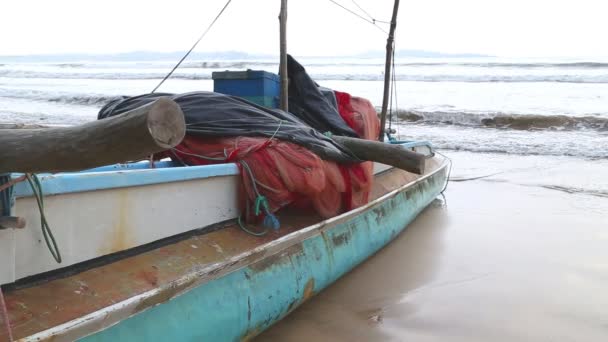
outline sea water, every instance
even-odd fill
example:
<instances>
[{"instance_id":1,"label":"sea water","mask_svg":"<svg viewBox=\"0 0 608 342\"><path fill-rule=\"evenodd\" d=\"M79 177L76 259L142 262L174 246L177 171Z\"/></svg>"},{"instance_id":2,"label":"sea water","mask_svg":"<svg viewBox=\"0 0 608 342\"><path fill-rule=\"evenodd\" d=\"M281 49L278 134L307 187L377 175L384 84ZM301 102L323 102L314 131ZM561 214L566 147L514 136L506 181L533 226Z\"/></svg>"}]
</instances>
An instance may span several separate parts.
<instances>
[{"instance_id":1,"label":"sea water","mask_svg":"<svg viewBox=\"0 0 608 342\"><path fill-rule=\"evenodd\" d=\"M400 138L429 140L442 149L500 153L608 158L608 61L597 60L553 59L452 58L436 59L423 58L411 59L401 58L395 61L394 95L392 99L392 125ZM174 65L175 61L60 61L14 62L4 59L0 64L0 123L15 123L69 125L95 120L98 110L115 96L141 94L151 91ZM321 85L367 98L377 107L381 106L384 65L380 58L300 58L313 79ZM165 92L212 91L211 73L215 71L256 69L277 72L277 59L258 59L224 60L187 60L159 90Z\"/></svg>"}]
</instances>

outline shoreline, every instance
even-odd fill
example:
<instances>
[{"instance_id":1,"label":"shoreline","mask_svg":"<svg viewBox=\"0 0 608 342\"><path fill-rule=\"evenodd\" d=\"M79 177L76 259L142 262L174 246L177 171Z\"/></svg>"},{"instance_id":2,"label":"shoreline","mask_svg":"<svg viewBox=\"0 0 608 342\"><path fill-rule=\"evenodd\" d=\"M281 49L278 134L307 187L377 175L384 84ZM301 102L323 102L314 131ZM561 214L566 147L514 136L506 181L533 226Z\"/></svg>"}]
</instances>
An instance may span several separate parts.
<instances>
[{"instance_id":1,"label":"shoreline","mask_svg":"<svg viewBox=\"0 0 608 342\"><path fill-rule=\"evenodd\" d=\"M437 200L428 208L391 244L261 335L257 340L308 341L376 340L381 341L413 340L420 341L443 341L447 339L459 341L568 340L602 340L607 334L605 318L608 314L608 294L603 290L608 282L608 249L604 248L608 240L608 197L550 189L537 184L537 179L545 179L571 185L598 184L598 189L608 189L603 161L598 165L578 165L579 172L572 173L577 161L561 162L542 168L543 157L516 157L502 158L490 155L448 153L455 161L454 178L464 178L498 169L514 162L520 164L519 169L476 180L450 183L446 192L446 201ZM466 162L473 157L477 162Z\"/></svg>"}]
</instances>

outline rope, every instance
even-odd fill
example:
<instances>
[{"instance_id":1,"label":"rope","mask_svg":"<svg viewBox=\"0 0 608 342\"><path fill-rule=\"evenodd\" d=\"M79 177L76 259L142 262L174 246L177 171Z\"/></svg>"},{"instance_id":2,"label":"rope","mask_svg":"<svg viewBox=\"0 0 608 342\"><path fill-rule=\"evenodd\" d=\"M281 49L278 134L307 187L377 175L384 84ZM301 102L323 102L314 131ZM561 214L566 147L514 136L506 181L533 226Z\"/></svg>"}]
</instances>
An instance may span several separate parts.
<instances>
[{"instance_id":1,"label":"rope","mask_svg":"<svg viewBox=\"0 0 608 342\"><path fill-rule=\"evenodd\" d=\"M260 193L257 185L258 185L275 192L277 191L261 183L256 180L250 167L243 159L238 161L249 177L256 197L254 204L254 215L258 216L263 212L264 214L263 225L266 229L261 232L255 232L250 230L243 224L241 215L238 216L237 221L240 228L247 233L256 236L262 236L267 234L269 227L277 231L280 227L280 222L276 216L271 211L267 198ZM176 152L210 161L221 162L231 161L236 154L237 148L235 143L235 148L229 155L225 149L224 152L225 158L215 157L209 157L202 155L181 151L175 148L170 149L172 152ZM276 136L281 129L284 120L279 120L279 123L276 129L266 142L249 151L256 151L264 148L268 146ZM246 216L249 216L249 201L247 198L246 209Z\"/></svg>"},{"instance_id":2,"label":"rope","mask_svg":"<svg viewBox=\"0 0 608 342\"><path fill-rule=\"evenodd\" d=\"M486 175L479 176L466 178L450 178L449 180L453 182L461 182L477 180L487 178L500 174L505 173L502 171L500 172L498 172Z\"/></svg>"},{"instance_id":3,"label":"rope","mask_svg":"<svg viewBox=\"0 0 608 342\"><path fill-rule=\"evenodd\" d=\"M444 187L441 191L442 196L447 189L448 185L451 180L451 174L453 166L453 161L447 156L443 154L438 151L434 151L438 154L442 156L448 160L449 164L449 168L446 182Z\"/></svg>"},{"instance_id":4,"label":"rope","mask_svg":"<svg viewBox=\"0 0 608 342\"><path fill-rule=\"evenodd\" d=\"M390 24L390 22L386 21L377 20L372 16L364 9L354 0L352 0L353 4L354 4L364 13L370 18L371 21L375 23L376 22L387 24Z\"/></svg>"},{"instance_id":5,"label":"rope","mask_svg":"<svg viewBox=\"0 0 608 342\"><path fill-rule=\"evenodd\" d=\"M6 332L7 332L9 342L13 342L14 340L12 333L12 330L8 314L8 312L6 304L2 290L1 286L0 288L0 307Z\"/></svg>"},{"instance_id":6,"label":"rope","mask_svg":"<svg viewBox=\"0 0 608 342\"><path fill-rule=\"evenodd\" d=\"M15 179L9 181L1 185L0 186L0 192L1 192L10 187L26 179L26 175L23 175Z\"/></svg>"},{"instance_id":7,"label":"rope","mask_svg":"<svg viewBox=\"0 0 608 342\"><path fill-rule=\"evenodd\" d=\"M328 0L332 3L339 7L356 16L364 21L369 23L371 24L381 31L386 34L388 34L388 32L376 24L376 22L381 22L374 19L370 20L364 17L348 8L333 0Z\"/></svg>"},{"instance_id":8,"label":"rope","mask_svg":"<svg viewBox=\"0 0 608 342\"><path fill-rule=\"evenodd\" d=\"M38 206L41 220L41 228L44 239L49 251L57 263L61 263L62 261L61 255L57 244L53 234L48 224L44 211L44 203L43 198L42 187L38 177L34 174L26 174L26 178L31 187Z\"/></svg>"},{"instance_id":9,"label":"rope","mask_svg":"<svg viewBox=\"0 0 608 342\"><path fill-rule=\"evenodd\" d=\"M263 211L265 215L263 222L263 226L267 228L271 228L274 230L278 230L280 227L280 223L277 217L271 212L269 207L268 200L259 191L256 184L257 182L249 166L246 162L241 160L239 162L243 167L249 176L252 184L253 189L256 195L254 206L254 215L259 216Z\"/></svg>"},{"instance_id":10,"label":"rope","mask_svg":"<svg viewBox=\"0 0 608 342\"><path fill-rule=\"evenodd\" d=\"M12 186L17 183L26 179L24 175L13 180L10 173L6 173L4 174L0 174L0 216L10 216L13 199L13 190Z\"/></svg>"},{"instance_id":11,"label":"rope","mask_svg":"<svg viewBox=\"0 0 608 342\"><path fill-rule=\"evenodd\" d=\"M166 76L160 82L152 91L151 93L153 93L164 83L190 54L209 31L216 22L220 17L231 2L233 0L228 0L224 6L215 18L189 50L180 60Z\"/></svg>"}]
</instances>

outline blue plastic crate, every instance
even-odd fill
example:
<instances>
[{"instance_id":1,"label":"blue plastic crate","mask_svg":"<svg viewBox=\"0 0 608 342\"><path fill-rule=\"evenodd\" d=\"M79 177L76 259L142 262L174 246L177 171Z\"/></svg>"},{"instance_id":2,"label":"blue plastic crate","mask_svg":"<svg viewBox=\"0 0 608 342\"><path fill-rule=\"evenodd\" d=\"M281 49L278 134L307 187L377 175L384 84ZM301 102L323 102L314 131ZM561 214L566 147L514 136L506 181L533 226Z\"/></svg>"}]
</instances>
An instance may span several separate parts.
<instances>
[{"instance_id":1,"label":"blue plastic crate","mask_svg":"<svg viewBox=\"0 0 608 342\"><path fill-rule=\"evenodd\" d=\"M250 100L259 98L265 100L258 104L266 106L271 106L275 108L278 106L278 99L280 95L280 80L278 75L266 71L258 70L249 70L245 71L234 71L212 72L212 78L214 81L214 92L237 96L246 98ZM271 102L267 99L273 99Z\"/></svg>"}]
</instances>

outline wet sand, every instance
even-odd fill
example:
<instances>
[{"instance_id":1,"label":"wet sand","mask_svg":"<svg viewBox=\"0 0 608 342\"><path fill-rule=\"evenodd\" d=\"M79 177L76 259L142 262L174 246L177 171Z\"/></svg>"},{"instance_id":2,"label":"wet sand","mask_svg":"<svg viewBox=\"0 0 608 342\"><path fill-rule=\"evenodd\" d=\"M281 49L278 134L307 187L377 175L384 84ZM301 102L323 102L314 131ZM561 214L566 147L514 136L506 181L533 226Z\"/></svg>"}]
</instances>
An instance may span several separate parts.
<instances>
[{"instance_id":1,"label":"wet sand","mask_svg":"<svg viewBox=\"0 0 608 342\"><path fill-rule=\"evenodd\" d=\"M495 172L504 172L493 177L450 183L445 200L438 199L428 208L392 243L256 339L260 341L608 341L608 191L608 161L475 154L450 153L455 162L453 178L461 180Z\"/></svg>"}]
</instances>

